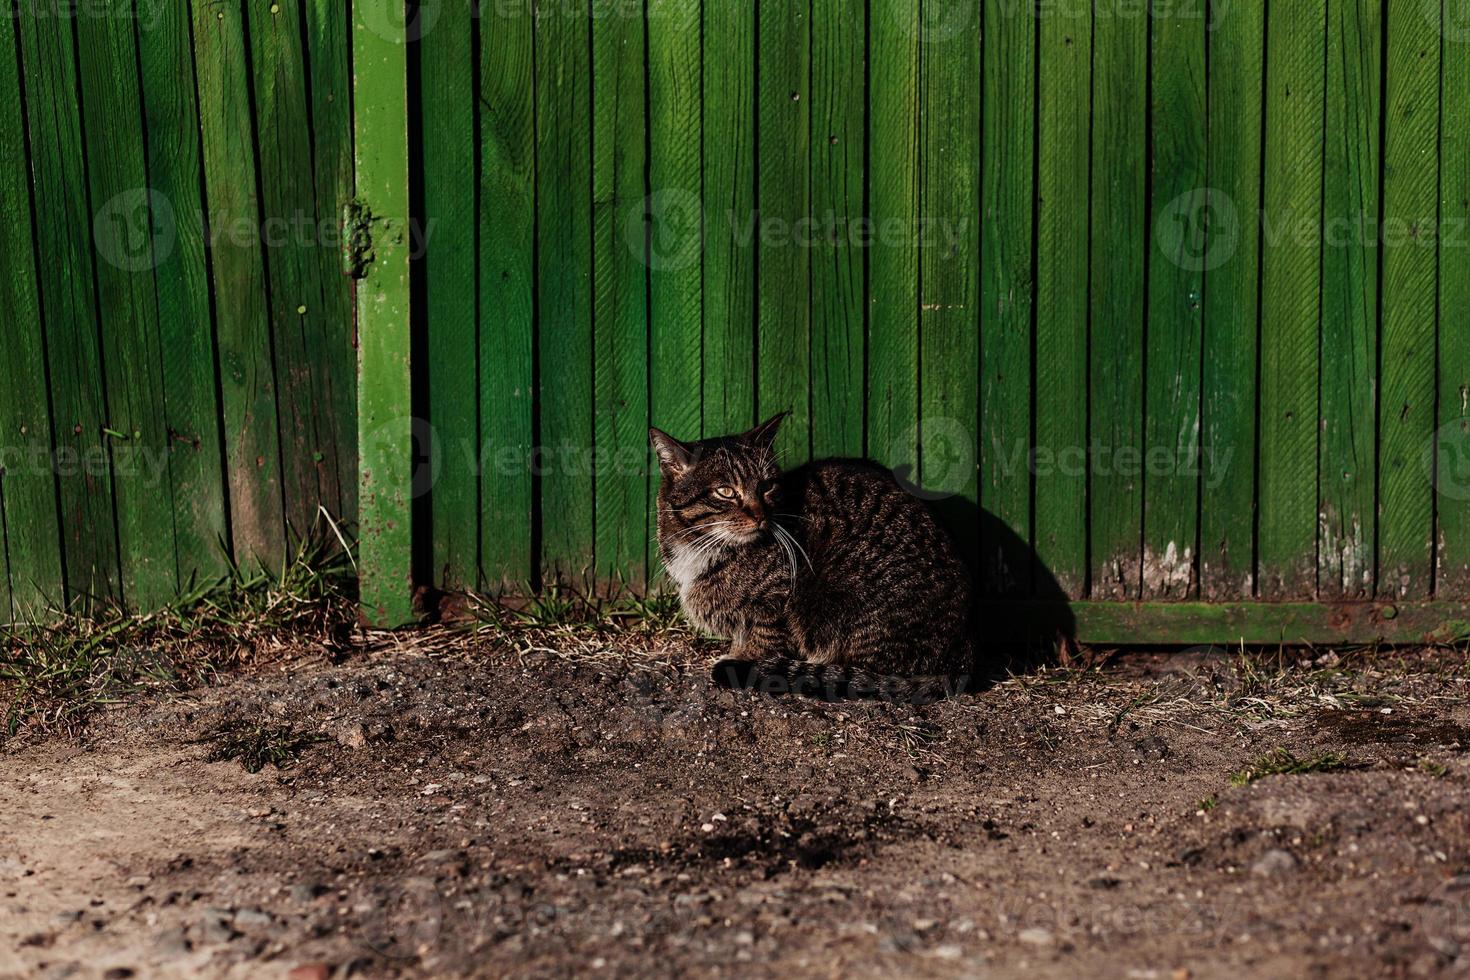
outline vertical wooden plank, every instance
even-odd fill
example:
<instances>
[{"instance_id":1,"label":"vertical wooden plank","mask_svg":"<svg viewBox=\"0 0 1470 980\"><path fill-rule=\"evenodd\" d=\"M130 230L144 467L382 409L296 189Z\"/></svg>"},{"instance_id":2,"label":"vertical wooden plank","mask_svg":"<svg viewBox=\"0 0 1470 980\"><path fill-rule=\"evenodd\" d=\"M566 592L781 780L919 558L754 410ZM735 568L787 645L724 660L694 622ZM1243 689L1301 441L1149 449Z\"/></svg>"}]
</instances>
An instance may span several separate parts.
<instances>
[{"instance_id":1,"label":"vertical wooden plank","mask_svg":"<svg viewBox=\"0 0 1470 980\"><path fill-rule=\"evenodd\" d=\"M337 0L304 0L305 33L308 62L307 93L311 125L317 220L321 229L320 324L324 324L327 373L332 385L332 399L321 408L338 420L332 433L336 452L335 461L322 460L337 472L338 518L351 524L357 523L357 429L352 420L356 410L356 359L355 280L341 269L339 236L344 210L353 200L355 191L352 103L351 34L348 5ZM412 226L407 232L416 254L424 252L431 230ZM438 19L438 8L425 7L417 29L423 35Z\"/></svg>"},{"instance_id":2,"label":"vertical wooden plank","mask_svg":"<svg viewBox=\"0 0 1470 980\"><path fill-rule=\"evenodd\" d=\"M1145 511L1142 595L1144 599L1186 599L1196 594L1201 422L1200 393L1204 264L1197 237L1187 234L1206 189L1206 63L1207 5L1205 0L1184 0L1156 10L1152 22L1152 189L1146 369L1144 484Z\"/></svg>"},{"instance_id":3,"label":"vertical wooden plank","mask_svg":"<svg viewBox=\"0 0 1470 980\"><path fill-rule=\"evenodd\" d=\"M538 11L536 34L538 256L537 261L539 376L539 454L542 558L543 572L550 579L581 579L591 570L594 540L591 454L593 447L591 301L591 226L589 8L578 4L556 4Z\"/></svg>"},{"instance_id":4,"label":"vertical wooden plank","mask_svg":"<svg viewBox=\"0 0 1470 980\"><path fill-rule=\"evenodd\" d=\"M1461 96L1470 90L1470 23L1444 21L1440 178L1441 238L1439 276L1440 319L1439 324L1439 380L1440 424L1433 466L1437 491L1438 547L1437 598L1470 601L1470 344L1465 343L1465 327L1458 311L1470 310L1470 100Z\"/></svg>"},{"instance_id":5,"label":"vertical wooden plank","mask_svg":"<svg viewBox=\"0 0 1470 980\"><path fill-rule=\"evenodd\" d=\"M422 262L427 337L429 422L436 434L429 449L437 455L430 468L436 476L432 488L432 575L435 584L450 591L478 586L479 514L477 360L477 222L466 217L475 213L476 189L474 21L468 1L448 3L421 42L422 152L425 227L435 229Z\"/></svg>"},{"instance_id":6,"label":"vertical wooden plank","mask_svg":"<svg viewBox=\"0 0 1470 980\"><path fill-rule=\"evenodd\" d=\"M704 228L701 205L701 157L703 137L701 113L701 0L653 0L648 5L648 68L650 141L647 257L651 292L650 351L652 424L683 438L696 436L701 432L703 379L701 265ZM622 470L635 460L645 463L639 470L647 472L645 502L647 526L653 528L658 469L646 462L650 458L645 432L632 432L630 442L619 450L617 466ZM649 546L650 575L657 548Z\"/></svg>"},{"instance_id":7,"label":"vertical wooden plank","mask_svg":"<svg viewBox=\"0 0 1470 980\"><path fill-rule=\"evenodd\" d=\"M918 293L919 259L917 242L920 147L919 115L922 26L918 6L908 0L871 0L871 50L882 53L870 62L869 195L874 237L869 256L869 300L867 454L910 479L917 479L918 369Z\"/></svg>"},{"instance_id":8,"label":"vertical wooden plank","mask_svg":"<svg viewBox=\"0 0 1470 980\"><path fill-rule=\"evenodd\" d=\"M57 522L55 474L51 465L51 423L45 386L45 345L35 262L29 174L23 119L22 77L15 20L7 3L0 25L0 210L8 217L0 226L0 252L7 258L0 272L0 308L5 311L0 359L0 404L0 522L4 525L6 562L0 562L5 581L0 584L0 623L32 619L64 601L60 535Z\"/></svg>"},{"instance_id":9,"label":"vertical wooden plank","mask_svg":"<svg viewBox=\"0 0 1470 980\"><path fill-rule=\"evenodd\" d=\"M360 199L372 218L372 260L358 289L359 361L360 493L361 523L358 564L362 613L371 624L394 627L412 619L412 516L409 504L413 477L411 417L409 242L405 234L409 216L409 161L407 127L407 42L403 19L391 16L393 0L365 0L354 5L353 43L356 168Z\"/></svg>"},{"instance_id":10,"label":"vertical wooden plank","mask_svg":"<svg viewBox=\"0 0 1470 980\"><path fill-rule=\"evenodd\" d=\"M223 414L223 425L233 560L238 564L279 567L285 556L274 368L272 363L261 240L247 62L240 2L191 1L206 187L209 243Z\"/></svg>"},{"instance_id":11,"label":"vertical wooden plank","mask_svg":"<svg viewBox=\"0 0 1470 980\"><path fill-rule=\"evenodd\" d=\"M596 581L639 588L644 583L649 505L649 475L641 463L648 455L649 366L648 275L645 226L647 149L645 66L646 42L642 10L625 5L600 9L592 21L592 170L593 284L596 474Z\"/></svg>"},{"instance_id":12,"label":"vertical wooden plank","mask_svg":"<svg viewBox=\"0 0 1470 980\"><path fill-rule=\"evenodd\" d=\"M812 245L810 159L810 22L808 5L787 0L760 0L758 15L757 167L759 212L757 270L757 414L769 415L786 409L794 413L782 426L776 445L784 466L800 463L811 454L810 387L810 270Z\"/></svg>"},{"instance_id":13,"label":"vertical wooden plank","mask_svg":"<svg viewBox=\"0 0 1470 980\"><path fill-rule=\"evenodd\" d=\"M481 587L497 590L526 587L533 578L532 533L533 359L533 325L535 278L535 146L534 21L528 5L490 4L480 7L479 226L480 244L478 333L481 435L480 561Z\"/></svg>"},{"instance_id":14,"label":"vertical wooden plank","mask_svg":"<svg viewBox=\"0 0 1470 980\"><path fill-rule=\"evenodd\" d=\"M104 424L110 438L123 596L136 611L149 611L165 604L178 592L172 494L167 465L169 446L158 312L154 292L154 268L159 255L171 253L175 205L150 187L144 153L139 72L131 17L82 15L76 18L83 117L90 194L96 216L93 224L102 354L108 404Z\"/></svg>"},{"instance_id":15,"label":"vertical wooden plank","mask_svg":"<svg viewBox=\"0 0 1470 980\"><path fill-rule=\"evenodd\" d=\"M1268 31L1262 281L1259 519L1259 595L1268 600L1305 599L1315 595L1318 481L1317 402L1318 398L1324 114L1326 0L1302 0L1270 6Z\"/></svg>"},{"instance_id":16,"label":"vertical wooden plank","mask_svg":"<svg viewBox=\"0 0 1470 980\"><path fill-rule=\"evenodd\" d=\"M336 225L336 214L323 219L317 207L306 69L302 46L302 0L246 0L251 47L263 217L261 233L265 254L270 320L276 370L283 492L288 531L305 536L317 522L320 506L335 515L343 512L342 474L338 470L343 429L351 426L352 392L349 324L329 321L328 294L338 287L340 257L321 232ZM370 29L389 34L388 21L374 18ZM407 223L399 231L406 238Z\"/></svg>"},{"instance_id":17,"label":"vertical wooden plank","mask_svg":"<svg viewBox=\"0 0 1470 980\"><path fill-rule=\"evenodd\" d=\"M39 279L49 365L66 574L69 600L121 599L111 466L104 427L108 424L96 320L92 235L95 212L88 196L72 19L69 6L44 2L21 4L19 27L22 39L39 258Z\"/></svg>"},{"instance_id":18,"label":"vertical wooden plank","mask_svg":"<svg viewBox=\"0 0 1470 980\"><path fill-rule=\"evenodd\" d=\"M920 303L919 322L921 415L917 481L928 495L977 501L977 471L979 258L981 94L982 77L980 7L971 0L925 0L921 66L919 226ZM979 522L972 508L954 507L950 527L969 561L979 556Z\"/></svg>"},{"instance_id":19,"label":"vertical wooden plank","mask_svg":"<svg viewBox=\"0 0 1470 980\"><path fill-rule=\"evenodd\" d=\"M1195 208L1180 215L1181 233L1196 244L1205 273L1204 332L1200 585L1202 597L1209 601L1239 600L1254 595L1256 435L1262 133L1265 5L1235 5L1213 19L1209 30L1208 133L1208 187Z\"/></svg>"},{"instance_id":20,"label":"vertical wooden plank","mask_svg":"<svg viewBox=\"0 0 1470 980\"><path fill-rule=\"evenodd\" d=\"M1436 335L1439 153L1440 23L1418 5L1400 3L1390 6L1386 71L1383 209L1383 246L1382 403L1380 415L1379 566L1378 594L1384 598L1425 599L1432 593L1434 505L1432 486L1424 471L1424 455L1432 450L1436 422ZM1464 93L1446 92L1448 99L1464 98Z\"/></svg>"},{"instance_id":21,"label":"vertical wooden plank","mask_svg":"<svg viewBox=\"0 0 1470 980\"><path fill-rule=\"evenodd\" d=\"M1375 498L1377 436L1378 254L1376 228L1379 212L1379 146L1381 102L1381 4L1375 0L1344 0L1330 4L1327 46L1327 111L1325 161L1323 282L1322 289L1319 551L1318 594L1322 599L1364 599L1372 597L1376 531Z\"/></svg>"},{"instance_id":22,"label":"vertical wooden plank","mask_svg":"<svg viewBox=\"0 0 1470 980\"><path fill-rule=\"evenodd\" d=\"M703 305L703 432L706 437L743 430L755 423L754 361L755 222L755 3L748 0L703 3L703 211L706 230L702 279Z\"/></svg>"},{"instance_id":23,"label":"vertical wooden plank","mask_svg":"<svg viewBox=\"0 0 1470 980\"><path fill-rule=\"evenodd\" d=\"M1136 599L1140 595L1144 475L1155 445L1144 441L1144 350L1146 222L1149 207L1146 197L1149 19L1144 8L1130 0L1099 0L1094 13L1091 241L1089 307L1090 339L1089 511L1092 598L1100 599ZM1177 553L1165 575L1183 574L1187 589L1189 561ZM1159 369L1176 378L1177 364L1163 364ZM1163 567L1170 560L1162 553L1152 557Z\"/></svg>"},{"instance_id":24,"label":"vertical wooden plank","mask_svg":"<svg viewBox=\"0 0 1470 980\"><path fill-rule=\"evenodd\" d=\"M1016 596L1030 593L1031 424L1034 161L1036 114L1035 49L1037 28L1031 5L1001 0L986 0L984 7L981 270L980 505L995 520L982 525L981 591L988 596Z\"/></svg>"},{"instance_id":25,"label":"vertical wooden plank","mask_svg":"<svg viewBox=\"0 0 1470 980\"><path fill-rule=\"evenodd\" d=\"M826 0L812 5L812 216L818 224L811 262L811 368L812 444L814 456L860 456L863 451L864 318L864 242L860 235L864 211L866 100L866 5L860 0Z\"/></svg>"},{"instance_id":26,"label":"vertical wooden plank","mask_svg":"<svg viewBox=\"0 0 1470 980\"><path fill-rule=\"evenodd\" d=\"M1069 598L1084 598L1087 578L1087 417L1081 406L1087 388L1088 240L1078 229L1079 215L1089 215L1088 184L1090 138L1091 32L1090 13L1067 5L1040 8L1039 140L1035 368L1035 553L1042 566L1036 576L1049 572Z\"/></svg>"},{"instance_id":27,"label":"vertical wooden plank","mask_svg":"<svg viewBox=\"0 0 1470 980\"><path fill-rule=\"evenodd\" d=\"M169 203L172 246L155 250L154 288L156 295L170 480L172 485L175 552L180 588L217 578L228 570L228 543L213 327L205 236L203 185L204 177L189 10L186 4L157 5L140 23L139 49L147 139L147 172L151 187Z\"/></svg>"}]
</instances>

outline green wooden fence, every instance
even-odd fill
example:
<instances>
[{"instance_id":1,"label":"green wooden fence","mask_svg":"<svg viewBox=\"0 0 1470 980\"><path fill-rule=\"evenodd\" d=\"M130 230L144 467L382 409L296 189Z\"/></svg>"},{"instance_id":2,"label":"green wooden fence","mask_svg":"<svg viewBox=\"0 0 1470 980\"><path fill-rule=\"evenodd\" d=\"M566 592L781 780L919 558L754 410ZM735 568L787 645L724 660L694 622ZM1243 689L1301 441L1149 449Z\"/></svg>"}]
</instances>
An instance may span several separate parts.
<instances>
[{"instance_id":1,"label":"green wooden fence","mask_svg":"<svg viewBox=\"0 0 1470 980\"><path fill-rule=\"evenodd\" d=\"M657 584L647 426L686 436L732 431L780 408L795 410L779 444L786 460L864 453L891 466L954 520L997 618L1066 601L1084 640L1199 642L1451 637L1470 629L1470 22L1458 3L1435 0L470 0L359 0L355 33L332 0L118 1L132 18L44 17L47 0L3 0L19 12L0 27L0 188L4 194L4 387L6 594L16 608L66 592L155 602L230 555L276 555L319 511L357 520L357 433L363 437L363 566L376 619L401 619L412 561L419 584L494 592L566 581L603 588ZM307 215L327 229L370 182L352 166L353 128L381 210L357 217L376 244L417 248L412 345L393 272L365 263L386 286L356 290L363 342L361 409L355 409L353 288L332 245L263 235L272 218ZM396 232L379 226L411 186L416 222ZM118 242L152 248L153 265L108 259ZM349 38L359 50L358 114L351 113Z\"/></svg>"}]
</instances>

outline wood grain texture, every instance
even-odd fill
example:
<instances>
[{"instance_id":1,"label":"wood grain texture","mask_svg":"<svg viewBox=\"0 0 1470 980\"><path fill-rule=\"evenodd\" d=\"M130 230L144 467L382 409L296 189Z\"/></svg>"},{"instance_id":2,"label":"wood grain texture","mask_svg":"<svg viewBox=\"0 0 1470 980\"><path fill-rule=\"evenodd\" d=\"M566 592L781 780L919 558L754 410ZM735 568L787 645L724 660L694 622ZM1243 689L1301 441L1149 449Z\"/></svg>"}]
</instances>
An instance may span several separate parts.
<instances>
[{"instance_id":1,"label":"wood grain texture","mask_svg":"<svg viewBox=\"0 0 1470 980\"><path fill-rule=\"evenodd\" d=\"M1444 101L1440 143L1440 223L1441 231L1439 274L1439 425L1434 463L1437 513L1437 596L1447 599L1470 599L1470 349L1458 311L1470 310L1470 99L1456 98ZM1470 34L1463 22L1454 25L1443 47L1443 93L1470 93Z\"/></svg>"},{"instance_id":2,"label":"wood grain texture","mask_svg":"<svg viewBox=\"0 0 1470 980\"><path fill-rule=\"evenodd\" d=\"M18 25L22 40L37 238L39 283L51 391L67 600L79 605L122 600L109 445L104 432L108 419L96 309L93 229L98 210L109 201L90 202L72 22L44 4L21 4ZM121 203L137 205L137 194Z\"/></svg>"},{"instance_id":3,"label":"wood grain texture","mask_svg":"<svg viewBox=\"0 0 1470 980\"><path fill-rule=\"evenodd\" d=\"M1081 407L1088 389L1088 240L1078 232L1078 215L1089 214L1088 180L1091 140L1090 19L1065 5L1049 9L1039 20L1039 102L1035 368L1034 475L1036 576L1049 572L1069 598L1084 598L1087 586L1087 417ZM1065 411L1050 410L1055 403L1069 406Z\"/></svg>"},{"instance_id":4,"label":"wood grain texture","mask_svg":"<svg viewBox=\"0 0 1470 980\"><path fill-rule=\"evenodd\" d=\"M1407 600L1428 598L1433 582L1434 524L1433 486L1424 461L1433 454L1437 374L1435 369L1437 294L1440 46L1439 24L1412 5L1398 5L1389 12L1386 74L1382 246L1383 301L1379 495L1379 597Z\"/></svg>"},{"instance_id":5,"label":"wood grain texture","mask_svg":"<svg viewBox=\"0 0 1470 980\"><path fill-rule=\"evenodd\" d=\"M924 9L920 106L919 269L920 421L917 483L939 503L968 563L978 560L980 524L975 507L978 496L977 448L980 280L981 145L981 30L979 5L964 0L929 0Z\"/></svg>"},{"instance_id":6,"label":"wood grain texture","mask_svg":"<svg viewBox=\"0 0 1470 980\"><path fill-rule=\"evenodd\" d=\"M530 463L533 444L535 237L535 105L533 19L524 8L491 4L481 8L479 215L479 394L481 436L476 448L480 456L480 583L492 591L527 588L533 577L533 483Z\"/></svg>"},{"instance_id":7,"label":"wood grain texture","mask_svg":"<svg viewBox=\"0 0 1470 980\"><path fill-rule=\"evenodd\" d=\"M703 297L703 435L709 436L744 430L755 423L754 367L755 363L755 242L749 231L755 215L755 4L751 2L707 2L702 5L703 31L703 217L705 229L702 271Z\"/></svg>"},{"instance_id":8,"label":"wood grain texture","mask_svg":"<svg viewBox=\"0 0 1470 980\"><path fill-rule=\"evenodd\" d=\"M592 20L592 172L593 284L596 471L596 580L641 590L645 581L649 519L649 475L642 463L647 457L650 389L647 225L644 218L648 206L645 50L644 20L614 9Z\"/></svg>"},{"instance_id":9,"label":"wood grain texture","mask_svg":"<svg viewBox=\"0 0 1470 980\"><path fill-rule=\"evenodd\" d=\"M1153 20L1151 70L1152 179L1149 218L1149 288L1145 380L1144 535L1142 593L1144 599L1188 599L1198 593L1198 553L1204 274L1204 241L1195 219L1205 196L1207 156L1206 68L1207 4L1202 0L1185 0L1157 13Z\"/></svg>"},{"instance_id":10,"label":"wood grain texture","mask_svg":"<svg viewBox=\"0 0 1470 980\"><path fill-rule=\"evenodd\" d=\"M206 190L209 252L212 276L233 560L242 567L280 567L286 554L280 478L280 452L276 421L276 391L261 241L258 235L260 216L253 142L254 136L242 15L239 2L219 3L191 0Z\"/></svg>"},{"instance_id":11,"label":"wood grain texture","mask_svg":"<svg viewBox=\"0 0 1470 980\"><path fill-rule=\"evenodd\" d=\"M542 561L543 573L548 579L582 582L592 568L594 539L592 450L594 446L591 256L591 76L589 58L591 20L583 8L556 3L536 23L537 163L537 285L539 304L537 331L540 373L537 378Z\"/></svg>"},{"instance_id":12,"label":"wood grain texture","mask_svg":"<svg viewBox=\"0 0 1470 980\"><path fill-rule=\"evenodd\" d=\"M1254 595L1257 383L1264 48L1264 7L1239 4L1213 20L1209 32L1207 186L1185 228L1198 234L1204 273L1203 339L1200 594L1209 601L1249 598Z\"/></svg>"},{"instance_id":13,"label":"wood grain texture","mask_svg":"<svg viewBox=\"0 0 1470 980\"><path fill-rule=\"evenodd\" d=\"M1325 160L1323 281L1322 290L1319 553L1318 594L1322 599L1361 599L1373 597L1377 523L1376 490L1378 331L1378 236L1371 233L1378 221L1379 201L1382 41L1381 4L1368 0L1331 4L1327 44L1327 106Z\"/></svg>"},{"instance_id":14,"label":"wood grain texture","mask_svg":"<svg viewBox=\"0 0 1470 980\"><path fill-rule=\"evenodd\" d=\"M4 560L0 560L0 624L41 619L48 610L64 604L61 545L56 502L56 477L51 464L52 431L46 386L45 349L30 205L31 188L23 116L22 74L14 19L7 14L0 17L0 206L7 218L0 226L0 252L7 258L0 272L0 310L4 311L3 341L0 345L0 376L9 380L0 387L0 522L4 528Z\"/></svg>"},{"instance_id":15,"label":"wood grain texture","mask_svg":"<svg viewBox=\"0 0 1470 980\"><path fill-rule=\"evenodd\" d=\"M219 435L220 412L205 226L204 167L200 136L200 116L194 83L194 53L188 4L160 5L138 37L149 185L169 202L172 223L171 248L156 250L154 275L168 458L168 474L173 496L173 537L179 587L185 590L218 578L228 572L228 529L222 445Z\"/></svg>"},{"instance_id":16,"label":"wood grain texture","mask_svg":"<svg viewBox=\"0 0 1470 980\"><path fill-rule=\"evenodd\" d=\"M162 342L153 273L159 255L171 253L174 204L153 194L146 167L139 72L131 18L81 16L76 21L87 172L95 216L93 226L102 360L107 400L104 422L112 465L124 600L136 610L157 609L178 593L174 532L175 501L168 465L170 441L165 414L166 394L162 372Z\"/></svg>"},{"instance_id":17,"label":"wood grain texture","mask_svg":"<svg viewBox=\"0 0 1470 980\"><path fill-rule=\"evenodd\" d=\"M352 477L337 470L344 428L350 428L353 382L342 352L351 348L347 322L329 319L326 297L340 274L340 257L322 232L335 226L338 216L318 213L308 85L301 27L303 0L246 0L262 202L261 233L277 387L277 422L281 437L282 486L288 532L306 537L318 523L319 508L341 515L344 507L343 481Z\"/></svg>"},{"instance_id":18,"label":"wood grain texture","mask_svg":"<svg viewBox=\"0 0 1470 980\"><path fill-rule=\"evenodd\" d=\"M433 329L427 331L429 421L437 435L431 503L432 543L431 584L447 589L478 588L480 467L479 365L473 353L479 348L478 257L476 112L475 18L468 3L447 3L422 40L420 50L425 226L434 228L433 247L425 252L422 263L424 314Z\"/></svg>"},{"instance_id":19,"label":"wood grain texture","mask_svg":"<svg viewBox=\"0 0 1470 980\"><path fill-rule=\"evenodd\" d=\"M702 57L700 46L701 3L697 0L667 0L649 6L648 26L649 180L647 256L650 295L649 348L651 352L648 407L652 424L686 439L700 435L703 424L703 328L702 267L705 215L701 203L701 157L703 141L701 113ZM648 575L655 575L657 547L652 538L659 476L644 432L630 429L626 446L619 453L618 467L642 475Z\"/></svg>"},{"instance_id":20,"label":"wood grain texture","mask_svg":"<svg viewBox=\"0 0 1470 980\"><path fill-rule=\"evenodd\" d=\"M984 5L981 262L980 427L980 506L1011 534L981 534L981 592L988 596L1027 596L1031 590L1031 471L1029 465L1031 429L1033 274L1034 132L1037 121L1035 67L1036 22L1029 12L1006 0L988 0Z\"/></svg>"},{"instance_id":21,"label":"wood grain texture","mask_svg":"<svg viewBox=\"0 0 1470 980\"><path fill-rule=\"evenodd\" d=\"M1319 347L1321 267L1321 229L1326 16L1326 0L1304 0L1298 3L1272 5L1269 11L1267 64L1263 281L1262 286L1259 518L1259 595L1268 600L1310 599L1316 591Z\"/></svg>"},{"instance_id":22,"label":"wood grain texture","mask_svg":"<svg viewBox=\"0 0 1470 980\"><path fill-rule=\"evenodd\" d=\"M869 255L867 414L867 450L869 456L914 480L918 471L919 354L918 336L920 128L920 65L924 34L918 6L905 0L875 0L871 5L871 49L883 54L870 62L869 197L875 239Z\"/></svg>"},{"instance_id":23,"label":"wood grain texture","mask_svg":"<svg viewBox=\"0 0 1470 980\"><path fill-rule=\"evenodd\" d=\"M1147 248L1148 70L1149 23L1128 0L1100 0L1094 14L1092 49L1093 95L1089 286L1088 294L1089 350L1088 514L1090 546L1091 597L1098 599L1138 599L1142 578L1144 476L1156 445L1144 439L1144 331L1146 295L1142 288ZM1183 572L1187 585L1189 564L1176 552L1172 569L1161 571L1170 560L1163 554L1150 555L1164 578ZM1160 370L1178 379L1180 364L1164 364Z\"/></svg>"},{"instance_id":24,"label":"wood grain texture","mask_svg":"<svg viewBox=\"0 0 1470 980\"><path fill-rule=\"evenodd\" d=\"M757 164L759 223L757 230L757 414L763 417L787 410L792 412L777 435L776 450L784 465L795 465L811 457L811 313L810 274L812 251L810 146L811 142L811 44L808 6L788 0L760 0L757 17L759 77L757 96Z\"/></svg>"},{"instance_id":25,"label":"wood grain texture","mask_svg":"<svg viewBox=\"0 0 1470 980\"><path fill-rule=\"evenodd\" d=\"M811 370L812 452L815 457L863 455L863 427L865 248L860 236L865 216L866 127L866 5L858 0L834 0L812 4L811 125L812 218L819 223L811 259Z\"/></svg>"}]
</instances>

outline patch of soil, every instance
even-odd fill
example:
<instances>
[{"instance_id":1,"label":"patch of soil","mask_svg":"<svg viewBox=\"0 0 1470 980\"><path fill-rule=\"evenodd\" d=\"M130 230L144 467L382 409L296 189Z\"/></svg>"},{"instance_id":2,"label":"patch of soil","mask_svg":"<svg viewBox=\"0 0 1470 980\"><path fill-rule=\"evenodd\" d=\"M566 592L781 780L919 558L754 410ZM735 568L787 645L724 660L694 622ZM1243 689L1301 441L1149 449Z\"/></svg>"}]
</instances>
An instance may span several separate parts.
<instances>
[{"instance_id":1,"label":"patch of soil","mask_svg":"<svg viewBox=\"0 0 1470 980\"><path fill-rule=\"evenodd\" d=\"M928 707L773 699L712 688L698 652L671 642L623 659L522 655L491 643L438 649L403 641L335 663L306 659L178 696L130 703L99 718L80 745L51 740L9 744L0 768L0 977L558 976L595 971L612 976L1107 976L1132 977L1431 976L1470 968L1470 765L1463 680L1427 663L1430 692L1389 709L1260 712L1227 657L1200 666L1129 663L1082 674L1040 674ZM1230 785L1230 776L1277 746L1303 757L1335 751L1354 768Z\"/></svg>"}]
</instances>

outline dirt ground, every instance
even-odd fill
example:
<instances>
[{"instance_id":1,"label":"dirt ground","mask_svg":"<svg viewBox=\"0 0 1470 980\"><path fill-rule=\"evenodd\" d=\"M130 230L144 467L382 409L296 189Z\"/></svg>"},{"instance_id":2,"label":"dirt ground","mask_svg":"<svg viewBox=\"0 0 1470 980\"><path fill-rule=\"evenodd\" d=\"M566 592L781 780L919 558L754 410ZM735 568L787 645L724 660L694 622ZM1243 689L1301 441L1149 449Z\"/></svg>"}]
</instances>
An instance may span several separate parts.
<instances>
[{"instance_id":1,"label":"dirt ground","mask_svg":"<svg viewBox=\"0 0 1470 980\"><path fill-rule=\"evenodd\" d=\"M0 751L0 976L10 977L685 976L1090 976L1127 978L1470 975L1470 674L1464 652L1291 655L1281 661L1216 650L1117 657L1098 669L1037 672L931 707L777 699L712 689L704 680L708 652L675 642L603 656L531 643L449 642L414 633L350 650L308 652L188 692L140 697L97 716L79 739L17 737ZM1305 771L1233 785L1258 758L1281 748Z\"/></svg>"}]
</instances>

